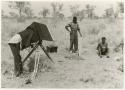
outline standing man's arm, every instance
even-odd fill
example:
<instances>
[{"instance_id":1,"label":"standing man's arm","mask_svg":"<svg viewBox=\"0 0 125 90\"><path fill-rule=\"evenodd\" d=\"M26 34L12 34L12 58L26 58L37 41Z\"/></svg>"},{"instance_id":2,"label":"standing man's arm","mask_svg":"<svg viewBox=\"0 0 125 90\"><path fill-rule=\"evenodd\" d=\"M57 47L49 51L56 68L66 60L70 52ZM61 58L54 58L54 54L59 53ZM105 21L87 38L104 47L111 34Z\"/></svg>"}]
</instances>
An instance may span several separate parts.
<instances>
[{"instance_id":1,"label":"standing man's arm","mask_svg":"<svg viewBox=\"0 0 125 90\"><path fill-rule=\"evenodd\" d=\"M81 37L82 37L82 35L78 24L78 31Z\"/></svg>"},{"instance_id":2,"label":"standing man's arm","mask_svg":"<svg viewBox=\"0 0 125 90\"><path fill-rule=\"evenodd\" d=\"M68 32L72 32L69 30L70 24L69 24L65 26L65 28Z\"/></svg>"}]
</instances>

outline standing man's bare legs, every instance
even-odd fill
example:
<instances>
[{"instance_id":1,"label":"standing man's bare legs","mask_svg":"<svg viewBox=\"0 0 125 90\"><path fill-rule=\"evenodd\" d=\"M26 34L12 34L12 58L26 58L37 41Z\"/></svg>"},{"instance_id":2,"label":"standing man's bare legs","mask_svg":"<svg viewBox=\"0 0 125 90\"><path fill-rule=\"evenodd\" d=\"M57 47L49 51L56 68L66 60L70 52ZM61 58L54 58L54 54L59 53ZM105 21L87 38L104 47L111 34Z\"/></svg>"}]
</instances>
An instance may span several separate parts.
<instances>
[{"instance_id":1,"label":"standing man's bare legs","mask_svg":"<svg viewBox=\"0 0 125 90\"><path fill-rule=\"evenodd\" d=\"M74 52L77 52L78 50L78 39L79 38L75 37L74 42Z\"/></svg>"},{"instance_id":2,"label":"standing man's bare legs","mask_svg":"<svg viewBox=\"0 0 125 90\"><path fill-rule=\"evenodd\" d=\"M73 52L73 39L70 39L70 51Z\"/></svg>"}]
</instances>

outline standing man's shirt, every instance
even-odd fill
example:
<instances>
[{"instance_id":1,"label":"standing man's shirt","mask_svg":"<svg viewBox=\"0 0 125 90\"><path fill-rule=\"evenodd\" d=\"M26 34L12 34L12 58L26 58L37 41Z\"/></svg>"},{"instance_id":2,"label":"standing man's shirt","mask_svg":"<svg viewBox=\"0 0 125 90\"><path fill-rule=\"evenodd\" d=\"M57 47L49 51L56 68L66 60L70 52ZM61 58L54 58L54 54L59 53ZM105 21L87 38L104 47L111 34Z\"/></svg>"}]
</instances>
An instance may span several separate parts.
<instances>
[{"instance_id":1,"label":"standing man's shirt","mask_svg":"<svg viewBox=\"0 0 125 90\"><path fill-rule=\"evenodd\" d=\"M77 22L76 24L72 22L67 25L65 26L70 27L71 31L75 31L80 30L78 23Z\"/></svg>"},{"instance_id":2,"label":"standing man's shirt","mask_svg":"<svg viewBox=\"0 0 125 90\"><path fill-rule=\"evenodd\" d=\"M77 32L78 31L80 30L78 23L74 23L72 22L67 25L66 26L66 27L70 27L70 39L74 39L77 38L78 35Z\"/></svg>"}]
</instances>

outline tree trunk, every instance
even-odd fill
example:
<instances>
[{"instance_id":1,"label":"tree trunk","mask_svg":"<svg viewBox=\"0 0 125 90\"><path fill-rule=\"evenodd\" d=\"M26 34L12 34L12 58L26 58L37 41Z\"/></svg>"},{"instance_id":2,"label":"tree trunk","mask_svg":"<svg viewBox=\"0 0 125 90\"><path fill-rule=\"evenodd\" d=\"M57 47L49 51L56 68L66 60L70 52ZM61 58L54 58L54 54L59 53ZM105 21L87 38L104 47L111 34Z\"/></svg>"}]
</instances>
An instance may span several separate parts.
<instances>
[{"instance_id":1,"label":"tree trunk","mask_svg":"<svg viewBox=\"0 0 125 90\"><path fill-rule=\"evenodd\" d=\"M22 11L23 10L19 9L19 14L20 18L22 15Z\"/></svg>"}]
</instances>

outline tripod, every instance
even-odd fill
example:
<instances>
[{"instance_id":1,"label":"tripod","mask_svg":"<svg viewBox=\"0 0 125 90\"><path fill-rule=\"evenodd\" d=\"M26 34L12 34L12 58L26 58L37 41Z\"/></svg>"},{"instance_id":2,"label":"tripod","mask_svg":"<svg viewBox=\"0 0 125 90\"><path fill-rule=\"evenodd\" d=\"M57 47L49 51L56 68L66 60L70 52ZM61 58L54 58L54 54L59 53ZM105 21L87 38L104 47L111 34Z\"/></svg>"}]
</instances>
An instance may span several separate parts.
<instances>
[{"instance_id":1,"label":"tripod","mask_svg":"<svg viewBox=\"0 0 125 90\"><path fill-rule=\"evenodd\" d=\"M44 52L51 61L52 62L54 63L52 59L42 44L41 41L38 41L31 51L29 53L25 58L23 61L23 66L26 61L30 56L38 47L39 45L41 47ZM40 51L37 51L35 54L35 61L34 70L32 75L32 79L34 79L36 76L38 69L40 56Z\"/></svg>"}]
</instances>

